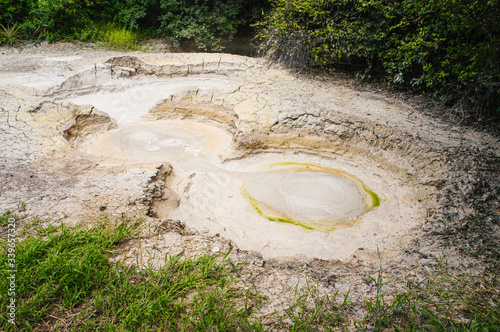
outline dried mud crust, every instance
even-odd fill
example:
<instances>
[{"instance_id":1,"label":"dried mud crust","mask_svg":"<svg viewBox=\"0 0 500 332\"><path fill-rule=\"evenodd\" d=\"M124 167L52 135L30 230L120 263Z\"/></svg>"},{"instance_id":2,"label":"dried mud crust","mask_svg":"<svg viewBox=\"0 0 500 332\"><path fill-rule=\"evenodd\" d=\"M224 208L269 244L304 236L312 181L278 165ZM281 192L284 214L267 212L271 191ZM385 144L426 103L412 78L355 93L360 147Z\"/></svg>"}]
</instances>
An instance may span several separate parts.
<instances>
[{"instance_id":1,"label":"dried mud crust","mask_svg":"<svg viewBox=\"0 0 500 332\"><path fill-rule=\"evenodd\" d=\"M444 256L457 273L483 274L498 251L499 231L500 146L498 140L487 134L433 120L397 99L387 99L373 93L356 91L339 81L298 78L261 60L221 54L125 54L89 49L78 49L71 45L42 45L23 49L1 49L0 98L0 209L15 209L21 201L25 204L27 217L50 218L47 223L74 223L82 219L89 221L102 216L135 218L141 221L141 233L122 245L116 258L132 264L150 260L159 265L166 255L184 252L189 256L207 253L227 253L232 247L231 260L248 264L243 277L269 298L261 316L284 308L292 302L294 286L318 281L321 294L350 291L354 310L361 310L363 299L377 292L372 281L381 270L389 283L385 291L392 295L410 282L417 284L430 277L437 258ZM117 83L130 87L142 79L169 79L195 76L226 77L235 84L221 90L188 89L167 96L146 114L148 120L189 118L213 123L231 133L240 158L275 151L300 151L325 156L338 156L377 169L397 185L409 188L404 204L419 206L412 226L392 241L392 245L379 254L360 243L349 259L328 261L312 258L264 259L260 253L237 249L234 242L220 235L189 228L184 220L169 220L168 212L176 209L181 198L170 186L175 171L168 163L128 163L87 155L78 150L79 145L96 135L117 126L111 117L92 106L80 106L64 101L72 96L117 90Z\"/></svg>"}]
</instances>

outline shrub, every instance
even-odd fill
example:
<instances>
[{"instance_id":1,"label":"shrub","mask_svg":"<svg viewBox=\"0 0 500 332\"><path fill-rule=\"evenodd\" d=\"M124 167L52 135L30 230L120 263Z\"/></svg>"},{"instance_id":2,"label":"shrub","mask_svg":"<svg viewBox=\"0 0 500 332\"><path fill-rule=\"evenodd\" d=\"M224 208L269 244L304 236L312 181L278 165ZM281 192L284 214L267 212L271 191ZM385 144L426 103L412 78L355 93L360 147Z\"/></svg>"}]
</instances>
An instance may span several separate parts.
<instances>
[{"instance_id":1,"label":"shrub","mask_svg":"<svg viewBox=\"0 0 500 332\"><path fill-rule=\"evenodd\" d=\"M237 31L237 27L244 23L242 17L243 1L237 0L227 3L218 0L214 1L206 0L199 1L173 0L161 1L162 14L160 17L160 31L168 35L173 37L174 41L178 41L184 39L194 39L199 49L215 51L220 50L220 36L224 35L230 38L235 35Z\"/></svg>"},{"instance_id":2,"label":"shrub","mask_svg":"<svg viewBox=\"0 0 500 332\"><path fill-rule=\"evenodd\" d=\"M64 39L72 39L77 32L90 26L93 23L87 18L88 10L88 2L84 1L68 0L48 1L50 0L39 0L37 1L32 1L30 5L30 11L29 16L34 25L40 30L41 36L51 42Z\"/></svg>"},{"instance_id":3,"label":"shrub","mask_svg":"<svg viewBox=\"0 0 500 332\"><path fill-rule=\"evenodd\" d=\"M177 46L183 40L191 39L195 41L199 49L214 51L221 50L220 41L221 37L231 38L252 19L260 12L254 10L264 5L265 0L261 0L250 3L240 0L225 1L219 0L127 0L117 19L121 24L132 29L145 28L154 28L159 34L171 37Z\"/></svg>"},{"instance_id":4,"label":"shrub","mask_svg":"<svg viewBox=\"0 0 500 332\"><path fill-rule=\"evenodd\" d=\"M27 6L28 0L0 0L0 24L7 26L12 25L16 23L21 22L25 19L27 12Z\"/></svg>"},{"instance_id":5,"label":"shrub","mask_svg":"<svg viewBox=\"0 0 500 332\"><path fill-rule=\"evenodd\" d=\"M155 36L169 36L178 45L181 41L189 39L194 40L200 49L216 51L221 49L220 40L223 37L231 39L239 30L248 26L248 22L260 14L260 8L266 4L268 0L259 0L248 2L241 0L224 1L220 0L63 0L0 0L0 24L10 27L17 23L22 24L26 39L33 39L39 37L48 41L69 40L77 39L92 41L99 39L98 25L106 25L112 23L128 29L114 32L107 38L109 43L113 44L112 40L127 38L131 38L131 31L139 32L146 31Z\"/></svg>"},{"instance_id":6,"label":"shrub","mask_svg":"<svg viewBox=\"0 0 500 332\"><path fill-rule=\"evenodd\" d=\"M395 0L391 1L373 0L275 0L273 9L259 25L260 52L291 67L302 68L320 64L332 68L345 67L370 75L382 77L393 85L419 92L435 93L450 106L469 108L483 115L500 117L500 20L499 0L481 0L472 2L464 0Z\"/></svg>"}]
</instances>

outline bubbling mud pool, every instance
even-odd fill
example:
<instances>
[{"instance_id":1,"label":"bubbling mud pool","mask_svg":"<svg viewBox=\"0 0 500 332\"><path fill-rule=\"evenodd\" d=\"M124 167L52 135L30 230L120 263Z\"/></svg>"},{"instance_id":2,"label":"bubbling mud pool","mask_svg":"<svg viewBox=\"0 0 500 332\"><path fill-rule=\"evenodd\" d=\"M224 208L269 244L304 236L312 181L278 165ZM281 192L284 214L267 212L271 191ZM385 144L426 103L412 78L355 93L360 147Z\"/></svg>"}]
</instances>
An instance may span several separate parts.
<instances>
[{"instance_id":1,"label":"bubbling mud pool","mask_svg":"<svg viewBox=\"0 0 500 332\"><path fill-rule=\"evenodd\" d=\"M123 124L116 129L98 135L79 147L86 153L105 160L116 160L128 164L163 162L171 163L174 171L169 181L168 187L179 196L179 206L157 204L155 211L160 218L182 220L189 226L205 233L218 234L235 242L241 249L256 250L266 257L280 257L301 256L331 259L343 256L358 244L348 242L354 237L371 238L365 244L376 243L375 237L384 227L389 230L400 217L397 195L381 177L355 163L335 157L328 157L296 151L261 153L241 157L232 146L233 136L225 130L210 124L184 120L160 120ZM385 227L382 215L391 218L392 223Z\"/></svg>"},{"instance_id":2,"label":"bubbling mud pool","mask_svg":"<svg viewBox=\"0 0 500 332\"><path fill-rule=\"evenodd\" d=\"M377 252L379 245L392 244L414 225L410 222L419 207L408 205L408 191L391 174L368 160L363 165L333 153L318 153L315 148L295 150L288 148L238 150L239 133L248 134L250 123L239 116L256 106L252 103L239 105L239 114L228 96L228 103L212 102L214 95L234 94L238 90L238 80L219 75L160 78L138 75L123 79L118 79L104 70L104 66L96 71L104 73L104 82L95 87L95 69L79 74L66 83L72 90L59 96L63 99L82 106L89 104L108 115L113 121L103 115L88 113L68 136L79 150L102 165L110 164L128 167L166 162L172 165L173 172L167 176L162 196L154 201L150 209L158 218L179 220L199 232L232 240L240 249L256 251L265 258L287 258L299 256L324 259L346 259L362 246L368 252ZM84 121L95 116L108 128L100 127L98 122L86 128ZM265 120L265 114L260 114L258 119ZM193 103L193 98L205 101Z\"/></svg>"},{"instance_id":3,"label":"bubbling mud pool","mask_svg":"<svg viewBox=\"0 0 500 332\"><path fill-rule=\"evenodd\" d=\"M360 181L342 172L316 165L285 162L270 165L280 170L251 173L245 176L246 182L243 191L243 195L248 198L259 213L269 220L299 225L308 229L321 230L331 230L341 227L352 226L358 218L371 208L377 206L379 202L373 192L369 192Z\"/></svg>"}]
</instances>

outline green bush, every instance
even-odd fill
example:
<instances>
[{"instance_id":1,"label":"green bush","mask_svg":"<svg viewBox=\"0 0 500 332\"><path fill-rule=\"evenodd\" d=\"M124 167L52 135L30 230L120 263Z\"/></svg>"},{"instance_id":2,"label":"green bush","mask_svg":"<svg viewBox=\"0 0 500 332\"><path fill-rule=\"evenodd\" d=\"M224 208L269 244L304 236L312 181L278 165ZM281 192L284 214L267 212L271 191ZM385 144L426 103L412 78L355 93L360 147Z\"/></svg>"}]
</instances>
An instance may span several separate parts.
<instances>
[{"instance_id":1,"label":"green bush","mask_svg":"<svg viewBox=\"0 0 500 332\"><path fill-rule=\"evenodd\" d=\"M45 39L51 42L61 40L71 40L76 39L93 41L97 38L98 30L95 23L103 21L108 22L112 21L121 9L125 0L87 0L83 1L77 0L0 0L0 24L6 27L11 27L15 25L22 26L21 30L25 39L29 40L38 39Z\"/></svg>"},{"instance_id":2,"label":"green bush","mask_svg":"<svg viewBox=\"0 0 500 332\"><path fill-rule=\"evenodd\" d=\"M220 41L221 37L231 38L251 20L259 14L258 8L265 5L266 0L261 0L250 3L240 0L225 1L215 0L126 0L126 4L117 17L118 22L132 29L145 28L154 28L161 35L171 37L176 45L185 40L194 40L200 50L221 51Z\"/></svg>"},{"instance_id":3,"label":"green bush","mask_svg":"<svg viewBox=\"0 0 500 332\"><path fill-rule=\"evenodd\" d=\"M116 18L118 23L131 29L136 30L140 28L152 28L157 29L159 26L160 5L160 0L124 0L124 4Z\"/></svg>"},{"instance_id":4,"label":"green bush","mask_svg":"<svg viewBox=\"0 0 500 332\"><path fill-rule=\"evenodd\" d=\"M21 22L25 19L27 12L27 6L28 2L25 0L0 0L0 24L5 26L10 25Z\"/></svg>"},{"instance_id":5,"label":"green bush","mask_svg":"<svg viewBox=\"0 0 500 332\"><path fill-rule=\"evenodd\" d=\"M245 23L242 17L243 1L237 0L227 4L223 1L203 0L197 1L175 0L161 1L162 14L160 17L160 31L168 35L173 37L175 41L186 39L194 39L199 49L216 51L220 49L220 36L226 36L230 38L236 34L238 27Z\"/></svg>"},{"instance_id":6,"label":"green bush","mask_svg":"<svg viewBox=\"0 0 500 332\"><path fill-rule=\"evenodd\" d=\"M128 29L114 32L106 38L106 43L114 44L117 39L132 38L130 30L141 33L147 30L149 35L171 37L176 45L185 40L194 40L200 49L214 51L221 50L220 39L224 37L230 39L237 33L248 26L250 21L255 19L260 13L260 9L266 4L268 0L257 0L249 3L243 0L224 1L220 0L0 0L0 23L6 27L10 27L18 24L23 26L22 31L25 35L25 39L32 40L36 38L45 39L51 42L61 40L72 40L76 39L90 41L102 39L99 35L99 25L115 24Z\"/></svg>"},{"instance_id":7,"label":"green bush","mask_svg":"<svg viewBox=\"0 0 500 332\"><path fill-rule=\"evenodd\" d=\"M88 2L84 1L70 0L59 0L55 1L47 0L39 0L37 1L32 1L30 5L30 21L40 30L41 36L49 41L54 41L74 38L75 34L81 30L85 29L92 25L91 21L88 17Z\"/></svg>"},{"instance_id":8,"label":"green bush","mask_svg":"<svg viewBox=\"0 0 500 332\"><path fill-rule=\"evenodd\" d=\"M273 9L258 26L262 53L291 67L300 68L321 64L333 68L350 68L367 75L382 77L393 85L419 92L436 93L448 106L463 107L491 117L500 117L500 19L500 0L481 0L472 2L464 0L395 0L391 1L373 0L275 0Z\"/></svg>"}]
</instances>

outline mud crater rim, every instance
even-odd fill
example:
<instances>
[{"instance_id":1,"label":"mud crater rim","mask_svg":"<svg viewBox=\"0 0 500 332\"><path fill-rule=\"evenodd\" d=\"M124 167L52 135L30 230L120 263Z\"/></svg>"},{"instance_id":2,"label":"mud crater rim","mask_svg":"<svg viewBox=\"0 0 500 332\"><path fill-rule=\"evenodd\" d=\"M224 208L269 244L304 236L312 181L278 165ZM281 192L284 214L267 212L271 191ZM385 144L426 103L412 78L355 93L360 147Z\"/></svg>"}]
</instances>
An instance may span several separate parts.
<instances>
[{"instance_id":1,"label":"mud crater rim","mask_svg":"<svg viewBox=\"0 0 500 332\"><path fill-rule=\"evenodd\" d=\"M235 159L232 170L226 169L228 174L239 179L241 195L248 200L258 214L269 221L293 224L309 230L330 231L336 229L356 225L365 213L380 205L380 198L360 180L345 172L309 162L305 153L296 151L295 158L305 155L302 162L290 161L284 153L281 161L272 163L260 163L253 165L243 156ZM145 163L166 162L173 164L174 169L183 168L192 171L224 170L224 162L228 156L236 156L239 152L235 149L234 136L227 131L209 122L203 123L199 120L186 120L164 119L166 120L142 121L121 124L116 128L89 138L80 148L85 153L99 157ZM245 168L255 166L253 170L238 171L234 163L240 164Z\"/></svg>"},{"instance_id":2,"label":"mud crater rim","mask_svg":"<svg viewBox=\"0 0 500 332\"><path fill-rule=\"evenodd\" d=\"M190 228L233 241L240 249L256 251L268 258L301 256L324 259L344 259L361 244L375 253L380 243L394 243L393 238L399 238L415 226L413 216L421 215L421 207L410 203L413 198L407 181L396 168L383 168L380 158L374 164L366 151L356 156L357 146L351 151L338 149L331 136L308 134L305 118L292 116L282 119L281 111L257 109L258 103L247 101L244 74L238 69L229 75L209 74L215 85L203 85L207 80L192 77L188 85L178 89L165 77L161 77L163 89L159 91L154 77L148 77L142 87L146 90L135 93L128 77L108 77L107 67L94 74L93 70L70 79L73 88L66 93L61 89L60 100L76 106L76 121L82 122L64 133L71 146L101 165L118 165L126 169L139 169L169 162L174 170L158 181L148 212L161 220L169 219L182 221ZM343 180L348 189L339 192L351 191L359 207L345 214L328 214L333 208L317 207L322 204L333 205L335 200L323 201L317 197L332 195L333 179ZM252 181L261 182L257 187L270 187L269 183L262 183L267 175L278 178L271 181L281 186L271 198L259 193L266 193L266 189L255 189ZM101 72L108 85L117 81L116 89L104 89L97 103L93 102L95 91L99 91L99 76ZM165 135L164 123L189 127L186 135ZM89 86L98 85L85 91L73 92L84 75L90 76ZM140 68L133 80L142 80ZM292 177L289 185L284 184L287 174ZM286 168L276 172L276 163ZM310 211L316 213L316 217L307 218ZM296 175L306 177L300 180L293 179ZM172 77L175 82L181 81L181 77ZM316 176L324 179L311 181Z\"/></svg>"}]
</instances>

